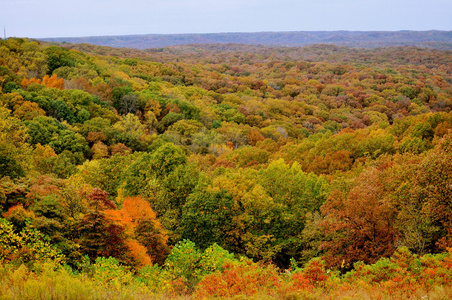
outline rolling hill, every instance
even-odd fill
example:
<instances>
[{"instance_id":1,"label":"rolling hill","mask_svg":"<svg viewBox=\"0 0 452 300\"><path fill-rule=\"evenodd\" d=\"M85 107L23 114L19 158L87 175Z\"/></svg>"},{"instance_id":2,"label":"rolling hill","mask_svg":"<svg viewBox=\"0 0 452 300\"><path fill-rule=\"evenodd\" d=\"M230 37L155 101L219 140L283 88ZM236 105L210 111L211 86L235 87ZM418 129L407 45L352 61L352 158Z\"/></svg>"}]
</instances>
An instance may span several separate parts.
<instances>
[{"instance_id":1,"label":"rolling hill","mask_svg":"<svg viewBox=\"0 0 452 300\"><path fill-rule=\"evenodd\" d=\"M452 31L442 31L433 30L429 31L311 31L277 32L235 33L182 34L158 34L136 35L108 36L74 37L44 38L41 40L51 42L86 43L105 46L120 47L127 47L140 49L164 47L168 46L190 44L214 44L233 43L255 45L280 46L302 46L316 44L333 44L351 47L370 48L396 46L414 46L426 48L447 49L452 50Z\"/></svg>"}]
</instances>

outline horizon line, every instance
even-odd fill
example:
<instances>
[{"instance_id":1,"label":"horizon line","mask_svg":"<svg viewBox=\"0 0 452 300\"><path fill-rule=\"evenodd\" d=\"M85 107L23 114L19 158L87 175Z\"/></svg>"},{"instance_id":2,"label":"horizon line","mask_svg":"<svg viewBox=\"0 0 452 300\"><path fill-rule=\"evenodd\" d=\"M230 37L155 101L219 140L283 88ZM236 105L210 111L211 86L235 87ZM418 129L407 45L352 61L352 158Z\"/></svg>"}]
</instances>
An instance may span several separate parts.
<instances>
[{"instance_id":1,"label":"horizon line","mask_svg":"<svg viewBox=\"0 0 452 300\"><path fill-rule=\"evenodd\" d=\"M408 32L430 32L434 31L439 32L452 32L452 30L440 30L436 29L422 30L418 30L403 29L399 30L300 30L278 31L247 31L215 32L193 33L158 33L126 34L116 34L98 35L76 36L40 37L39 38L23 37L21 38L42 39L50 39L73 38L83 38L106 37L111 37L134 36L150 36L189 35L198 35L221 34L247 34L260 33L258 34L267 33L282 33L311 32L354 32L358 33L381 32L387 33Z\"/></svg>"}]
</instances>

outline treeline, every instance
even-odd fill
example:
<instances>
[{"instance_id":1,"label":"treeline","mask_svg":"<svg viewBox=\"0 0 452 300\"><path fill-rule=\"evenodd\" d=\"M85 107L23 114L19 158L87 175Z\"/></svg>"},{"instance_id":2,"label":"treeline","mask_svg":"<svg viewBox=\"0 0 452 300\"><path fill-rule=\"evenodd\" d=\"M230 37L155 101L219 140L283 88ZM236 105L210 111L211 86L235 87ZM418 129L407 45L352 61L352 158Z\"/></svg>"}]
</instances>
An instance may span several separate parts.
<instances>
[{"instance_id":1,"label":"treeline","mask_svg":"<svg viewBox=\"0 0 452 300\"><path fill-rule=\"evenodd\" d=\"M395 284L418 293L439 293L435 287L451 284L446 280L430 281L437 272L450 273L448 247L452 246L451 226L452 138L452 69L450 52L409 48L349 51L356 54L356 61L343 59L348 49L323 46L290 51L326 51L324 55L310 61L270 54L203 47L203 60L188 56L195 50L148 52L83 45L90 53L23 39L9 39L0 42L0 258L3 274L27 274L14 281L19 286L54 271L80 287L88 280L105 281L105 292L138 285L151 295L159 290L176 295L196 293L204 297L262 293L275 296L290 292L301 297L307 292L323 297L343 288L359 293L353 286L354 281L364 280L363 290L372 295L387 295ZM407 273L411 281L398 280L397 272L380 278L381 264ZM208 288L221 282L229 282L220 295ZM247 286L255 280L266 286L266 291ZM400 256L419 266L415 271ZM127 282L115 282L118 271ZM423 271L433 269L432 273L422 278ZM369 61L364 64L359 59L367 55ZM278 271L292 268L286 276ZM387 53L382 63L378 54ZM51 267L40 263L53 260ZM372 274L378 279L361 279ZM14 296L6 288L1 293ZM241 282L245 275L253 280Z\"/></svg>"},{"instance_id":2,"label":"treeline","mask_svg":"<svg viewBox=\"0 0 452 300\"><path fill-rule=\"evenodd\" d=\"M450 31L429 30L431 31L300 31L278 32L256 32L246 33L242 32L224 33L186 34L155 34L133 35L109 36L79 37L47 38L42 40L49 42L80 43L84 43L115 47L128 47L142 49L191 44L239 44L277 46L281 47L290 46L300 47L315 44L332 44L353 47L367 48L384 47L411 46L451 50L452 46Z\"/></svg>"}]
</instances>

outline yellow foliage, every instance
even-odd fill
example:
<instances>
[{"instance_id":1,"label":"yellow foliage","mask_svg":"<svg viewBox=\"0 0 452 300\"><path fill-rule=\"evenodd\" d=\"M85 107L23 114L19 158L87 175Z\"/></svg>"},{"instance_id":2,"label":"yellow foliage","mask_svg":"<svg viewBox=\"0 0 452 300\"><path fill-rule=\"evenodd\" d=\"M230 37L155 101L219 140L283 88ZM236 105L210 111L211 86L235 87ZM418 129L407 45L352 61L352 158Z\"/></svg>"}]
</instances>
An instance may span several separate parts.
<instances>
[{"instance_id":1,"label":"yellow foliage","mask_svg":"<svg viewBox=\"0 0 452 300\"><path fill-rule=\"evenodd\" d=\"M107 146L103 143L100 141L99 141L95 143L91 149L93 153L93 159L99 159L103 158L108 157L108 146Z\"/></svg>"},{"instance_id":2,"label":"yellow foliage","mask_svg":"<svg viewBox=\"0 0 452 300\"><path fill-rule=\"evenodd\" d=\"M121 79L125 81L129 81L130 79L130 77L125 73L121 71L116 71L118 72L114 72L111 76L111 79L117 79L115 78Z\"/></svg>"},{"instance_id":3,"label":"yellow foliage","mask_svg":"<svg viewBox=\"0 0 452 300\"><path fill-rule=\"evenodd\" d=\"M33 163L36 167L39 170L43 170L47 171L49 166L48 165L47 160L51 157L56 156L56 155L55 151L51 147L47 145L43 146L39 143L35 145L35 149L33 151L32 160L33 158Z\"/></svg>"}]
</instances>

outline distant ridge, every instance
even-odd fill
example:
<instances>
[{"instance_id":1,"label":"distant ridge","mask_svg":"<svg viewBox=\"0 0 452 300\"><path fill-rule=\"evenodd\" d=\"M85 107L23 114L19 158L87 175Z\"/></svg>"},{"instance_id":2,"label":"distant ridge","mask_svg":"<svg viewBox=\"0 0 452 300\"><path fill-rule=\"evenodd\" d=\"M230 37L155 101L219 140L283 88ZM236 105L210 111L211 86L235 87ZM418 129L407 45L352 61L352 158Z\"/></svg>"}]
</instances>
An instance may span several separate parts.
<instances>
[{"instance_id":1,"label":"distant ridge","mask_svg":"<svg viewBox=\"0 0 452 300\"><path fill-rule=\"evenodd\" d=\"M107 36L78 37L58 38L44 38L40 40L51 42L65 43L85 43L104 46L119 47L126 47L140 49L165 47L177 45L196 44L211 44L234 43L254 45L281 46L302 46L316 44L332 44L353 47L369 48L395 46L413 46L431 48L452 50L452 31L444 31L432 30L430 31L310 31L276 32L234 33L185 34L157 34L135 35Z\"/></svg>"}]
</instances>

